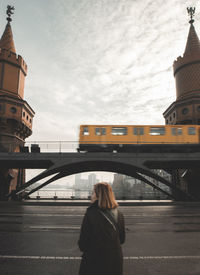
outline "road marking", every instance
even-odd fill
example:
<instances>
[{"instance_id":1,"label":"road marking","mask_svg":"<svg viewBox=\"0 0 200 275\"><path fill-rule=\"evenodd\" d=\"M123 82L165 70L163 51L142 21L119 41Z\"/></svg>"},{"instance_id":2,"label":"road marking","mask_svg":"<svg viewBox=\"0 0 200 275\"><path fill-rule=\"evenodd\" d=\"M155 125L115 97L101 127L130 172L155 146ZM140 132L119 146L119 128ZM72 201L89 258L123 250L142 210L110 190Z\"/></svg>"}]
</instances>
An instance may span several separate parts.
<instances>
[{"instance_id":1,"label":"road marking","mask_svg":"<svg viewBox=\"0 0 200 275\"><path fill-rule=\"evenodd\" d=\"M73 226L53 226L49 225L47 226L29 226L30 229L67 229L80 230L80 225L79 227Z\"/></svg>"},{"instance_id":2,"label":"road marking","mask_svg":"<svg viewBox=\"0 0 200 275\"><path fill-rule=\"evenodd\" d=\"M152 260L168 259L173 259L171 260L175 259L177 260L180 259L200 259L200 255L195 255L197 256L190 255L192 256L188 255L190 256L134 256L124 257L124 260L149 260L154 259Z\"/></svg>"},{"instance_id":3,"label":"road marking","mask_svg":"<svg viewBox=\"0 0 200 275\"><path fill-rule=\"evenodd\" d=\"M62 256L64 257L60 256L26 256L10 255L0 255L0 259L31 259L42 260L40 259L49 260L79 260L82 258L80 257L70 257Z\"/></svg>"},{"instance_id":4,"label":"road marking","mask_svg":"<svg viewBox=\"0 0 200 275\"><path fill-rule=\"evenodd\" d=\"M43 260L81 260L81 257L79 256L38 256L32 256L14 255L0 255L0 259L24 259ZM193 259L200 259L200 255L190 255L188 256L126 256L125 255L124 260L175 260L183 260L188 259L186 260Z\"/></svg>"},{"instance_id":5,"label":"road marking","mask_svg":"<svg viewBox=\"0 0 200 275\"><path fill-rule=\"evenodd\" d=\"M18 217L27 216L46 217L64 217L62 216L67 217L82 217L85 215L83 214L43 214L37 213L39 214L35 213L29 213L13 214L6 214L2 213L4 214L0 214L0 217L6 217L4 216L11 217Z\"/></svg>"}]
</instances>

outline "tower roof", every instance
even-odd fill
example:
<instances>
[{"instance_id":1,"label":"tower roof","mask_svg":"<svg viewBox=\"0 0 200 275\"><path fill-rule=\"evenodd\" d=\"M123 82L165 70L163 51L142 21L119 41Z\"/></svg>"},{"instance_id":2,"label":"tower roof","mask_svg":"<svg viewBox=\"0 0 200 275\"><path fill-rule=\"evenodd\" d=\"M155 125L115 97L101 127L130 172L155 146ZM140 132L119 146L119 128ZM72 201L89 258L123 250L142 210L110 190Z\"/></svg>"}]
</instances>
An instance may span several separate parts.
<instances>
[{"instance_id":1,"label":"tower roof","mask_svg":"<svg viewBox=\"0 0 200 275\"><path fill-rule=\"evenodd\" d=\"M16 53L13 37L11 26L9 21L6 26L3 34L0 41L0 47L1 49L5 49L10 51Z\"/></svg>"},{"instance_id":2,"label":"tower roof","mask_svg":"<svg viewBox=\"0 0 200 275\"><path fill-rule=\"evenodd\" d=\"M183 56L194 54L200 54L200 43L199 39L192 22L191 23L188 36L187 41L187 42L184 54Z\"/></svg>"}]
</instances>

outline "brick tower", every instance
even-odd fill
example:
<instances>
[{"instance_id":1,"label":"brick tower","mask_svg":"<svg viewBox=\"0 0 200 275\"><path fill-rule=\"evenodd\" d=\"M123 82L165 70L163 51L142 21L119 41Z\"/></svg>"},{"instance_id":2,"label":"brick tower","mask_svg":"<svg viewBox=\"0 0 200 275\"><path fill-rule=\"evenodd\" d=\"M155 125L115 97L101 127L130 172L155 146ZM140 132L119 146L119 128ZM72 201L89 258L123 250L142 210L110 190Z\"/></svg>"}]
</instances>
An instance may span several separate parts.
<instances>
[{"instance_id":1,"label":"brick tower","mask_svg":"<svg viewBox=\"0 0 200 275\"><path fill-rule=\"evenodd\" d=\"M195 10L195 8L188 8L188 12L190 16L190 27L185 50L183 57L179 56L173 65L175 81L176 81L176 101L171 104L163 114L166 124L200 124L200 42L196 32L193 24L194 22L193 18ZM200 186L199 182L200 174L197 170L193 169L183 170L185 171L179 169L174 175L174 179L177 185L178 185L185 191L196 197L198 201L200 198Z\"/></svg>"},{"instance_id":2,"label":"brick tower","mask_svg":"<svg viewBox=\"0 0 200 275\"><path fill-rule=\"evenodd\" d=\"M32 124L34 113L32 109L24 99L24 84L27 71L27 65L21 56L16 54L11 25L11 16L15 7L7 6L7 24L0 41L0 152L19 152L24 145L26 138L32 134ZM7 194L12 192L17 187L23 184L25 179L24 170L20 169L2 169L0 166L0 200L6 200Z\"/></svg>"}]
</instances>

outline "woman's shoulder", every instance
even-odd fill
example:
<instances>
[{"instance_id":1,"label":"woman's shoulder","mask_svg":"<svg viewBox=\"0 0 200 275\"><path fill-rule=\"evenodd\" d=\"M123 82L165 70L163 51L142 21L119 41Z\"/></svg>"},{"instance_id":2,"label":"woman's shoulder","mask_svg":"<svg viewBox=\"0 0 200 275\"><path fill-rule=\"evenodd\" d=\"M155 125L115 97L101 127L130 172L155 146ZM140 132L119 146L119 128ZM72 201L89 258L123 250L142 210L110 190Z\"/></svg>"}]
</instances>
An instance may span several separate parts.
<instances>
[{"instance_id":1,"label":"woman's shoulder","mask_svg":"<svg viewBox=\"0 0 200 275\"><path fill-rule=\"evenodd\" d=\"M85 214L89 220L94 220L95 217L95 220L98 216L99 218L100 213L98 205L98 203L93 203L87 208L86 213L87 214Z\"/></svg>"},{"instance_id":2,"label":"woman's shoulder","mask_svg":"<svg viewBox=\"0 0 200 275\"><path fill-rule=\"evenodd\" d=\"M87 208L87 212L89 212L98 211L99 207L98 206L98 201L94 201L96 202L89 204L91 205Z\"/></svg>"}]
</instances>

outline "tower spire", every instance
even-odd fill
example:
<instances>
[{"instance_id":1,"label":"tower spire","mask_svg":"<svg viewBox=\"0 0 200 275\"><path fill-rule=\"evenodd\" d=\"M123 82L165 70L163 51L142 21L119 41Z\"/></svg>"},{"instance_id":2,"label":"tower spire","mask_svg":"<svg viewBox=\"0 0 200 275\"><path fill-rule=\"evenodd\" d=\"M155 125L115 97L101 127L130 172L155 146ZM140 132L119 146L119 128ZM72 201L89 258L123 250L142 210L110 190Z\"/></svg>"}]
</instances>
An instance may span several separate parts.
<instances>
[{"instance_id":1,"label":"tower spire","mask_svg":"<svg viewBox=\"0 0 200 275\"><path fill-rule=\"evenodd\" d=\"M14 13L13 11L15 10L14 6L12 6L8 5L7 8L6 14L8 15L7 20L9 22L13 21L12 20L11 15L15 14Z\"/></svg>"},{"instance_id":2,"label":"tower spire","mask_svg":"<svg viewBox=\"0 0 200 275\"><path fill-rule=\"evenodd\" d=\"M187 7L188 15L190 16L190 20L189 23L192 24L194 23L194 19L193 18L195 14L195 7Z\"/></svg>"},{"instance_id":3,"label":"tower spire","mask_svg":"<svg viewBox=\"0 0 200 275\"><path fill-rule=\"evenodd\" d=\"M5 49L12 52L16 53L13 37L11 26L10 22L12 21L11 15L14 14L14 7L9 5L8 4L6 13L8 17L7 16L7 21L8 21L3 34L0 40L0 47L1 49Z\"/></svg>"},{"instance_id":4,"label":"tower spire","mask_svg":"<svg viewBox=\"0 0 200 275\"><path fill-rule=\"evenodd\" d=\"M197 34L193 25L194 21L193 16L194 18L195 12L195 7L188 7L187 10L190 17L190 22L189 20L190 26L189 32L188 36L185 51L183 56L185 56L193 54L200 54L200 42Z\"/></svg>"}]
</instances>

